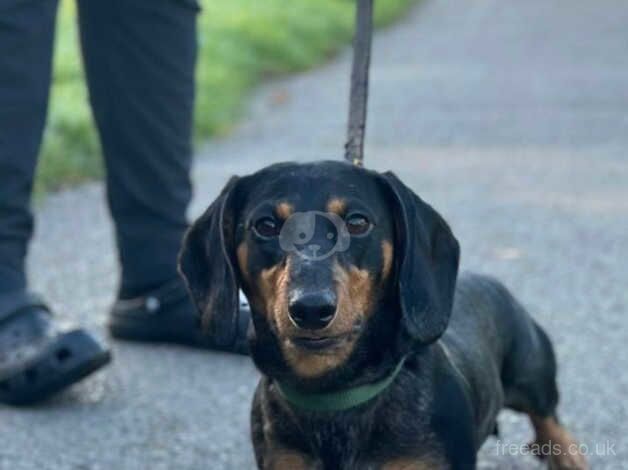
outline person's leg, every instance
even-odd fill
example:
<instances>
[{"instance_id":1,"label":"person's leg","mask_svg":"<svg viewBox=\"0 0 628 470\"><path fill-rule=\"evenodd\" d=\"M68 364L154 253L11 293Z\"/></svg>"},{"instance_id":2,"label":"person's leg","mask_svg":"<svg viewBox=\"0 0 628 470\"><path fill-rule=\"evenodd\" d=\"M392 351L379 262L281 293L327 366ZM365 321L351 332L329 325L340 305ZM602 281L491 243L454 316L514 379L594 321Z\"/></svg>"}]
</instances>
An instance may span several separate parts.
<instances>
[{"instance_id":1,"label":"person's leg","mask_svg":"<svg viewBox=\"0 0 628 470\"><path fill-rule=\"evenodd\" d=\"M182 236L186 228L186 211L191 195L190 167L191 163L191 140L196 52L196 17L198 9L192 0L110 0L106 1L78 0L83 52L92 105L106 161L108 202L115 223L122 273L120 293L121 298L133 297L177 277L176 260Z\"/></svg>"},{"instance_id":2,"label":"person's leg","mask_svg":"<svg viewBox=\"0 0 628 470\"><path fill-rule=\"evenodd\" d=\"M122 272L119 298L112 310L108 328L114 337L122 339L181 343L187 345L243 352L247 349L245 341L249 312L242 313L241 334L233 344L220 344L200 331L197 312L177 271L177 258L183 234L187 227L186 210L191 197L191 141L197 47L196 34L196 17L199 9L195 0L111 0L105 2L78 0L83 52L92 104L106 160L108 201L115 224Z\"/></svg>"},{"instance_id":3,"label":"person's leg","mask_svg":"<svg viewBox=\"0 0 628 470\"><path fill-rule=\"evenodd\" d=\"M0 294L26 290L25 261L27 246L32 234L33 220L30 210L30 202L34 173L46 116L51 74L51 63L57 0L5 0L0 3Z\"/></svg>"},{"instance_id":4,"label":"person's leg","mask_svg":"<svg viewBox=\"0 0 628 470\"><path fill-rule=\"evenodd\" d=\"M51 73L51 63L57 0L3 0L0 4L0 402L10 404L28 404L45 398L88 375L109 361L109 352L84 330L61 332L56 329L48 308L40 298L28 292L24 265L27 248L33 229L33 218L29 208L34 174L46 116Z\"/></svg>"}]
</instances>

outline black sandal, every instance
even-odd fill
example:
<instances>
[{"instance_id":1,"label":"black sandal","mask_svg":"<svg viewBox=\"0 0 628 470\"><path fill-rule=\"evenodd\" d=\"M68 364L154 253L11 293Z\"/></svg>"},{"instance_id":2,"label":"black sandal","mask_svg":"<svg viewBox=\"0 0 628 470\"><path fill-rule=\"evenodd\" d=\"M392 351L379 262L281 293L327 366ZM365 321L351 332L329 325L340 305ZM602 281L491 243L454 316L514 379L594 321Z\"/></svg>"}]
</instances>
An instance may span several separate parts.
<instances>
[{"instance_id":1,"label":"black sandal","mask_svg":"<svg viewBox=\"0 0 628 470\"><path fill-rule=\"evenodd\" d=\"M152 291L146 293L142 296L129 299L118 300L112 307L108 326L111 334L114 338L132 341L166 343L170 343L248 355L248 343L246 337L250 319L250 312L246 303L242 304L238 318L238 334L233 343L228 345L219 345L201 329L197 311L182 280L176 279Z\"/></svg>"},{"instance_id":2,"label":"black sandal","mask_svg":"<svg viewBox=\"0 0 628 470\"><path fill-rule=\"evenodd\" d=\"M49 309L39 297L32 293L0 294L0 403L15 405L26 405L45 399L78 381L110 362L110 352L88 333L80 328L61 333L54 328Z\"/></svg>"}]
</instances>

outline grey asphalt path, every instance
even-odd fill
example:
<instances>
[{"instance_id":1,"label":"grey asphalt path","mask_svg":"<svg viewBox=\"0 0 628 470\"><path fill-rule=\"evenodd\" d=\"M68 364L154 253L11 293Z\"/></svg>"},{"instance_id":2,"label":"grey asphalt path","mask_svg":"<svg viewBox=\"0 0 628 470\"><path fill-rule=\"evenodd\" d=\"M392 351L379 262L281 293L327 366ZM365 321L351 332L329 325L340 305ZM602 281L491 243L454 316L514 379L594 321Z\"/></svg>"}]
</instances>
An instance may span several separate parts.
<instances>
[{"instance_id":1,"label":"grey asphalt path","mask_svg":"<svg viewBox=\"0 0 628 470\"><path fill-rule=\"evenodd\" d=\"M561 414L566 425L589 446L594 469L628 469L628 290L628 27L628 4L621 0L424 0L402 23L376 36L366 162L371 168L392 169L444 214L462 243L464 268L494 274L504 280L552 335L560 362ZM245 469L254 466L248 438L249 401L258 376L247 358L172 348L112 343L116 364L50 402L26 411L0 408L0 469ZM274 161L340 158L344 133L349 51L323 68L265 86L255 94L245 120L230 137L203 147L195 173L198 188L193 215L210 202L230 174L248 172ZM100 183L48 197L38 210L38 228L30 262L34 287L46 294L63 319L77 320L104 334L103 327L116 282L114 248ZM502 445L491 438L481 451L481 469L536 469L542 466L502 444L518 446L532 437L524 418L505 412L500 419Z\"/></svg>"}]
</instances>

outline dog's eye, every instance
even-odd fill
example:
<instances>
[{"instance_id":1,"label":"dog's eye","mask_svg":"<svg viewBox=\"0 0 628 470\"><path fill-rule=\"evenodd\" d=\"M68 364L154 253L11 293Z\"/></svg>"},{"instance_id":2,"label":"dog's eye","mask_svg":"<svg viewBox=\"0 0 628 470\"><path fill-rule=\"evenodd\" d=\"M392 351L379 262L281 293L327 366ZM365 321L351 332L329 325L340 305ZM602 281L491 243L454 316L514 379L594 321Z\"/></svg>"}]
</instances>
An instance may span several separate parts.
<instances>
[{"instance_id":1,"label":"dog's eye","mask_svg":"<svg viewBox=\"0 0 628 470\"><path fill-rule=\"evenodd\" d=\"M269 217L264 217L255 222L253 227L255 232L260 236L264 238L270 238L275 237L279 235L280 229L279 225L273 218Z\"/></svg>"},{"instance_id":2,"label":"dog's eye","mask_svg":"<svg viewBox=\"0 0 628 470\"><path fill-rule=\"evenodd\" d=\"M371 227L371 224L367 217L361 214L353 214L348 216L346 220L346 224L348 232L352 235L362 235L368 232Z\"/></svg>"}]
</instances>

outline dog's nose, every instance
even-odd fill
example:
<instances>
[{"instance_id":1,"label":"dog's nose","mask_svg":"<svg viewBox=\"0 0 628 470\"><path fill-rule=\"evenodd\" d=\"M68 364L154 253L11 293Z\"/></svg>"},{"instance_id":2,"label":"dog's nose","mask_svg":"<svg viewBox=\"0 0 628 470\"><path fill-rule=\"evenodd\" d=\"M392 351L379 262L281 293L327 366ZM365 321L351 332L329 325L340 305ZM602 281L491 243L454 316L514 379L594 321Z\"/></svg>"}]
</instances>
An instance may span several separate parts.
<instances>
[{"instance_id":1,"label":"dog's nose","mask_svg":"<svg viewBox=\"0 0 628 470\"><path fill-rule=\"evenodd\" d=\"M290 301L289 306L289 315L293 322L300 328L311 330L316 330L324 328L333 320L336 310L336 299L334 293L328 290L315 293L307 293L297 296Z\"/></svg>"}]
</instances>

